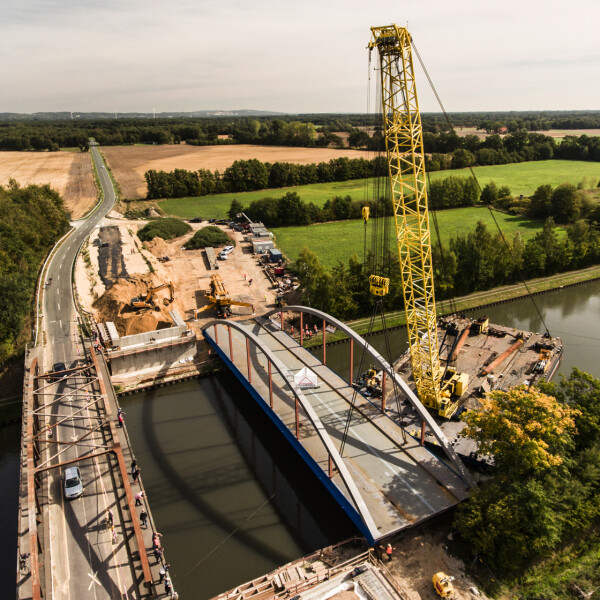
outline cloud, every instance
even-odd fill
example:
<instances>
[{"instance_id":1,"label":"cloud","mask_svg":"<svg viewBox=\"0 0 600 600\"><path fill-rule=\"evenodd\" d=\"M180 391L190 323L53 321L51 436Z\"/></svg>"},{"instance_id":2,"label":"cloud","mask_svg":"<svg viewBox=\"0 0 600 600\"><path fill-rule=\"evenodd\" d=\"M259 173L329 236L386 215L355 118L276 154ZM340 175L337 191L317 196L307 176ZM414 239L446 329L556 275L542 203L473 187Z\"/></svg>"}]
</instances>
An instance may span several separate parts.
<instances>
[{"instance_id":1,"label":"cloud","mask_svg":"<svg viewBox=\"0 0 600 600\"><path fill-rule=\"evenodd\" d=\"M0 5L0 62L4 83L0 92L0 111L85 110L145 110L154 105L161 110L193 110L205 108L261 108L294 112L366 111L368 44L371 24L407 23L448 110L537 108L526 103L546 99L546 108L587 108L598 104L598 54L594 26L600 11L596 3L586 0L572 0L568 6L558 4L551 10L547 2L504 0L503 5L465 0L458 6L441 0L406 0L401 7L395 1L315 0L293 3L272 0L205 2L194 0L140 0L92 2L88 0L9 0ZM421 73L418 80L422 110L436 110L436 105ZM573 90L553 90L557 81L568 79Z\"/></svg>"}]
</instances>

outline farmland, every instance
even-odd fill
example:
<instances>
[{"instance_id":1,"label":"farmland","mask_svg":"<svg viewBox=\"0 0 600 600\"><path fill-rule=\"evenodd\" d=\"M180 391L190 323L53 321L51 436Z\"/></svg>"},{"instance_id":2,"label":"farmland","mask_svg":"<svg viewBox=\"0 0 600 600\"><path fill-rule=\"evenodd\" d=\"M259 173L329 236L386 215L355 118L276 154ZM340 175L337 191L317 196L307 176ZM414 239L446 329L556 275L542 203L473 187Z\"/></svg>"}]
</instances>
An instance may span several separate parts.
<instances>
[{"instance_id":1,"label":"farmland","mask_svg":"<svg viewBox=\"0 0 600 600\"><path fill-rule=\"evenodd\" d=\"M146 186L144 175L148 170L171 171L178 168L194 171L199 169L218 170L222 171L236 160L258 159L264 162L288 162L302 164L327 161L344 156L350 158L368 158L367 152L345 149L313 148L245 145L189 146L183 144L175 145L152 145L103 147L102 151L120 187L123 199L138 199L146 197Z\"/></svg>"},{"instance_id":2,"label":"farmland","mask_svg":"<svg viewBox=\"0 0 600 600\"><path fill-rule=\"evenodd\" d=\"M331 268L339 261L346 263L354 253L362 260L364 228L362 220L354 220L317 224L301 227L273 228L276 244L290 260L295 260L304 246L315 252L324 266ZM447 243L451 237L466 233L475 228L478 221L484 222L493 236L497 231L489 210L484 207L473 207L440 211L436 214L442 241ZM506 238L511 240L518 230L524 239L528 239L541 230L542 222L495 212L495 216ZM433 230L433 241L437 239Z\"/></svg>"},{"instance_id":3,"label":"farmland","mask_svg":"<svg viewBox=\"0 0 600 600\"><path fill-rule=\"evenodd\" d=\"M200 197L171 199L160 202L161 208L170 214L186 218L200 217L205 218L224 218L234 197L246 207L254 200L266 197L280 197L289 191L296 191L305 203L313 202L320 207L331 197L349 195L356 200L362 200L365 196L367 180L353 180L351 181L326 183L239 193L231 193ZM474 171L482 187L492 179L499 186L507 185L514 194L531 195L539 185L548 184L555 186L565 182L576 184L586 178L597 183L600 173L596 163L581 161L565 161L553 160L493 166L475 167ZM463 169L452 171L438 171L431 174L433 180L455 175L466 177L470 176L470 169Z\"/></svg>"},{"instance_id":4,"label":"farmland","mask_svg":"<svg viewBox=\"0 0 600 600\"><path fill-rule=\"evenodd\" d=\"M0 185L6 185L10 179L14 179L22 186L30 184L48 184L60 194L64 200L67 210L71 212L73 218L81 217L96 203L97 193L89 153L73 152L9 152L0 152Z\"/></svg>"}]
</instances>

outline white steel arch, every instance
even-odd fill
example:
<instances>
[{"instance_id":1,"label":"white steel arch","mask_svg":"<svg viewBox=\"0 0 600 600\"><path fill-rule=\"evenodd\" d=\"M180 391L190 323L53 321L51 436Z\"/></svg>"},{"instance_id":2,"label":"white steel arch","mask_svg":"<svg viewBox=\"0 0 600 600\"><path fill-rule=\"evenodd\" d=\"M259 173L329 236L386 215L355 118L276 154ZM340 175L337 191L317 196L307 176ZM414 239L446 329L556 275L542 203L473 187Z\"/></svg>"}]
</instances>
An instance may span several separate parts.
<instances>
[{"instance_id":1,"label":"white steel arch","mask_svg":"<svg viewBox=\"0 0 600 600\"><path fill-rule=\"evenodd\" d=\"M380 535L378 528L355 483L333 441L327 432L322 422L302 392L294 383L294 378L282 361L278 359L272 351L264 345L258 337L250 331L234 321L215 319L203 326L202 331L205 338L209 337L214 343L214 337L209 334L209 329L219 326L228 327L241 333L250 340L262 351L281 376L298 401L325 447L346 487L357 511L373 540L379 539Z\"/></svg>"},{"instance_id":2,"label":"white steel arch","mask_svg":"<svg viewBox=\"0 0 600 600\"><path fill-rule=\"evenodd\" d=\"M462 461L458 456L442 431L428 411L405 381L397 374L391 365L363 338L341 321L319 310L309 307L296 305L276 308L269 311L261 316L268 320L271 315L286 312L300 312L312 315L333 325L347 334L349 338L366 350L388 376L394 379L396 383L404 392L408 399L423 421L425 421L449 459L456 468L461 479L471 487L476 485L473 479Z\"/></svg>"}]
</instances>

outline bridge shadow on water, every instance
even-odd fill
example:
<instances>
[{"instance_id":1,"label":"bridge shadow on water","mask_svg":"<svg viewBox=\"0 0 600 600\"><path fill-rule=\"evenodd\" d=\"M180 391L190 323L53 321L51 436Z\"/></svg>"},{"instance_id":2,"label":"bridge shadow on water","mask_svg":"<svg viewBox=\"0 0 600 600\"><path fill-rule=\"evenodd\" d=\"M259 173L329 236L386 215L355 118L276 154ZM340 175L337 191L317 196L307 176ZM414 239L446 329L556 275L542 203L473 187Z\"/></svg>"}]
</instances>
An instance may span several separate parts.
<instances>
[{"instance_id":1,"label":"bridge shadow on water","mask_svg":"<svg viewBox=\"0 0 600 600\"><path fill-rule=\"evenodd\" d=\"M247 392L230 373L179 384L123 399L122 404L128 414L127 425L158 530L163 532L167 558L172 564L175 587L181 593L189 592L194 597L209 597L259 575L308 552L354 535L357 531L346 515Z\"/></svg>"}]
</instances>

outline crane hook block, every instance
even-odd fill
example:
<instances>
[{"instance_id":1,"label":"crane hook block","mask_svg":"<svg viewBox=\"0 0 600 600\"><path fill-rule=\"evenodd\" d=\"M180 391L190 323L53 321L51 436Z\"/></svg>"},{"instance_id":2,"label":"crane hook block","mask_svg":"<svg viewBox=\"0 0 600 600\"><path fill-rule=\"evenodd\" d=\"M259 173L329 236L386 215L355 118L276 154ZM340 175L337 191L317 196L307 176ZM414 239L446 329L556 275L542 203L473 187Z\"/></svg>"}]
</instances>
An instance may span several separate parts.
<instances>
[{"instance_id":1,"label":"crane hook block","mask_svg":"<svg viewBox=\"0 0 600 600\"><path fill-rule=\"evenodd\" d=\"M362 217L365 223L369 220L370 213L370 209L369 206L363 206L362 211Z\"/></svg>"},{"instance_id":2,"label":"crane hook block","mask_svg":"<svg viewBox=\"0 0 600 600\"><path fill-rule=\"evenodd\" d=\"M377 296L386 296L389 292L390 278L374 275L369 276L370 293Z\"/></svg>"}]
</instances>

